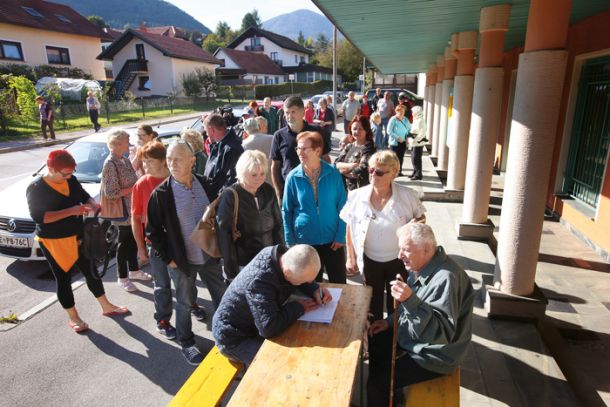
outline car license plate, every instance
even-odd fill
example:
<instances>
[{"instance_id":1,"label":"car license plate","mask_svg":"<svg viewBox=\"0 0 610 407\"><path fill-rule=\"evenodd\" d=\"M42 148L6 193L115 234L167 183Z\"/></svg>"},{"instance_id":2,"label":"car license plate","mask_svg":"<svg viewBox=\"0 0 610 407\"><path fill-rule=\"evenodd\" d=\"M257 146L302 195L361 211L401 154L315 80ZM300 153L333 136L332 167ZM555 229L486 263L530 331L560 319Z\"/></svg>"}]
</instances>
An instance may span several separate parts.
<instances>
[{"instance_id":1,"label":"car license plate","mask_svg":"<svg viewBox=\"0 0 610 407\"><path fill-rule=\"evenodd\" d=\"M20 238L5 236L0 235L0 246L16 248L30 248L31 244L30 239L26 238Z\"/></svg>"}]
</instances>

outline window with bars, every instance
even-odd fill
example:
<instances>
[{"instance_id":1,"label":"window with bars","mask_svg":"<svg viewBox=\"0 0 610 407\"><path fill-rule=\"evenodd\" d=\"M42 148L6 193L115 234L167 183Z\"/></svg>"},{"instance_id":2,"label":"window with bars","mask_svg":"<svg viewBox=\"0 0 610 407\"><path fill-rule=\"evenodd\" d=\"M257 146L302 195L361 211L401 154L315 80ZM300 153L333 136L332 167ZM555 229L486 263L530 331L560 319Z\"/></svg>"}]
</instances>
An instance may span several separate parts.
<instances>
[{"instance_id":1,"label":"window with bars","mask_svg":"<svg viewBox=\"0 0 610 407\"><path fill-rule=\"evenodd\" d=\"M563 191L595 208L598 206L604 174L606 171L610 141L610 57L591 59L583 66L578 91L577 103L572 130L572 136Z\"/></svg>"},{"instance_id":2,"label":"window with bars","mask_svg":"<svg viewBox=\"0 0 610 407\"><path fill-rule=\"evenodd\" d=\"M46 49L48 61L49 64L59 64L70 65L70 61L69 50L66 48L47 46Z\"/></svg>"}]
</instances>

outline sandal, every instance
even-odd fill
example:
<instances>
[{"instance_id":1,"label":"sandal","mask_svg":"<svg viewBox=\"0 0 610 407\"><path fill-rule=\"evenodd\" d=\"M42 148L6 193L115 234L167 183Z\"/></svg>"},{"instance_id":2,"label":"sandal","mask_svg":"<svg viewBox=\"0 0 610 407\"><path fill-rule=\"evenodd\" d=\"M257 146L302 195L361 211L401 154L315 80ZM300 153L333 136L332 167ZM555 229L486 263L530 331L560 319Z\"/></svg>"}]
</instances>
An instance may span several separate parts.
<instances>
[{"instance_id":1,"label":"sandal","mask_svg":"<svg viewBox=\"0 0 610 407\"><path fill-rule=\"evenodd\" d=\"M89 328L87 323L83 321L78 322L69 321L68 326L76 333L81 333L88 330Z\"/></svg>"},{"instance_id":2,"label":"sandal","mask_svg":"<svg viewBox=\"0 0 610 407\"><path fill-rule=\"evenodd\" d=\"M102 315L107 316L115 316L122 315L126 314L130 312L128 308L127 307L119 306L120 307L116 307L112 310L111 311L103 312Z\"/></svg>"}]
</instances>

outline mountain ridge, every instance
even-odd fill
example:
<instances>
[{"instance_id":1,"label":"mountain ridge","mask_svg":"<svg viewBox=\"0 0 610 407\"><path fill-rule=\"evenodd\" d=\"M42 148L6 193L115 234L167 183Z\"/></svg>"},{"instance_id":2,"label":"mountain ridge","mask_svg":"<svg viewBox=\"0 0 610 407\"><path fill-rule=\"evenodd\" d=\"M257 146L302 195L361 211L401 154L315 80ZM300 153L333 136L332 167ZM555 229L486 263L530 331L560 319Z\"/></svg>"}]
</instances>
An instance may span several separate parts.
<instances>
[{"instance_id":1,"label":"mountain ridge","mask_svg":"<svg viewBox=\"0 0 610 407\"><path fill-rule=\"evenodd\" d=\"M263 29L297 40L301 30L305 38L311 37L315 40L317 36L320 32L324 33L327 39L332 40L333 25L330 20L323 15L307 9L300 9L292 12L287 13L268 19L262 23ZM338 31L338 36L342 38L341 34Z\"/></svg>"}]
</instances>

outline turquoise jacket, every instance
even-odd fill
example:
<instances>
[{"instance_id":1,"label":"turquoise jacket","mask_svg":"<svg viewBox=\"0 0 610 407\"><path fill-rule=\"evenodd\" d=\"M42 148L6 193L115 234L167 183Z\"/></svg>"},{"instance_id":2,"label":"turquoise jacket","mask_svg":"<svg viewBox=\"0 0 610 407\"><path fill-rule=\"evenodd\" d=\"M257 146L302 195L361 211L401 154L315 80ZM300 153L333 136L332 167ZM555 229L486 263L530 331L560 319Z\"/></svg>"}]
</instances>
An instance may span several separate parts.
<instances>
[{"instance_id":1,"label":"turquoise jacket","mask_svg":"<svg viewBox=\"0 0 610 407\"><path fill-rule=\"evenodd\" d=\"M405 142L407 136L410 131L411 127L410 123L406 115L402 120L398 120L395 116L390 119L387 128L387 133L389 136L389 146L397 146L399 142Z\"/></svg>"},{"instance_id":2,"label":"turquoise jacket","mask_svg":"<svg viewBox=\"0 0 610 407\"><path fill-rule=\"evenodd\" d=\"M297 244L321 245L334 242L345 243L346 231L346 223L340 219L339 214L346 201L347 197L341 174L331 165L321 160L322 169L318 182L318 202L315 203L313 189L304 171L302 164L293 169L288 175L285 184L282 211L286 244L291 246Z\"/></svg>"}]
</instances>

